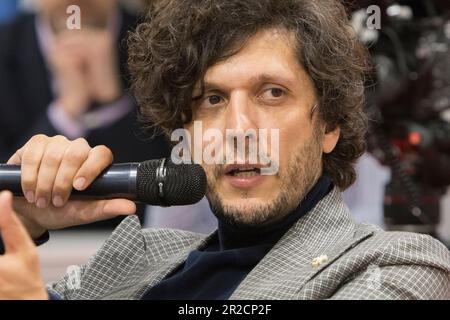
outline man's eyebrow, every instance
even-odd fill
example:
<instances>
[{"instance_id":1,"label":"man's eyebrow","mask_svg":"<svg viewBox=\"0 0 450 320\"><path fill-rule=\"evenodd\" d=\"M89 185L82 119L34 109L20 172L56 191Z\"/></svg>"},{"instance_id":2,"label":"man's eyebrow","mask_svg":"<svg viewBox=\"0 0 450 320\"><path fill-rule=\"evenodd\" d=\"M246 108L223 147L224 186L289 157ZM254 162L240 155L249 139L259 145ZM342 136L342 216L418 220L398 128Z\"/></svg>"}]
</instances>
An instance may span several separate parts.
<instances>
[{"instance_id":1,"label":"man's eyebrow","mask_svg":"<svg viewBox=\"0 0 450 320\"><path fill-rule=\"evenodd\" d=\"M288 77L272 74L266 73L264 73L252 78L253 81L257 83L277 83L286 85L291 86L294 84L295 79Z\"/></svg>"},{"instance_id":2,"label":"man's eyebrow","mask_svg":"<svg viewBox=\"0 0 450 320\"><path fill-rule=\"evenodd\" d=\"M223 85L224 84L219 84L214 82L206 81L204 81L202 85L202 86L199 87L199 89L204 89L204 91L222 91Z\"/></svg>"},{"instance_id":3,"label":"man's eyebrow","mask_svg":"<svg viewBox=\"0 0 450 320\"><path fill-rule=\"evenodd\" d=\"M218 84L213 82L204 81L199 84L195 86L192 92L193 94L193 100L201 99L203 95L207 92L215 91L219 92L223 92L223 89L221 89L221 85Z\"/></svg>"},{"instance_id":4,"label":"man's eyebrow","mask_svg":"<svg viewBox=\"0 0 450 320\"><path fill-rule=\"evenodd\" d=\"M293 86L295 79L287 77L268 73L264 73L250 78L251 79L251 83L255 84L262 83L279 83L280 85ZM212 81L202 81L204 82L194 88L194 92L199 92L203 89L204 92L215 91L226 91L226 85L222 84Z\"/></svg>"}]
</instances>

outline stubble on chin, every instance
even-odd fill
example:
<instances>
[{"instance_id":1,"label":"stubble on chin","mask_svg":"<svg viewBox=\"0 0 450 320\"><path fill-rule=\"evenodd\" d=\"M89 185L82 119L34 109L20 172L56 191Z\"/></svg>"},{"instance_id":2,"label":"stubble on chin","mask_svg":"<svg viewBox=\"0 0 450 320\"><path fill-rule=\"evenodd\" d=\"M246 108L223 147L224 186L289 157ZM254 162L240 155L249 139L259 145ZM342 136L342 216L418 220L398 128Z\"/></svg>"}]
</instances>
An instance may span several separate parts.
<instances>
[{"instance_id":1,"label":"stubble on chin","mask_svg":"<svg viewBox=\"0 0 450 320\"><path fill-rule=\"evenodd\" d=\"M239 195L239 200L230 200L224 199L224 195L217 189L218 183L222 176L223 170L223 165L217 165L206 169L208 180L207 197L210 203L211 211L221 220L226 222L231 225L239 227L251 227L268 225L282 218L298 207L301 201L318 180L322 172L322 151L320 143L320 135L316 132L308 143L295 154L291 156L285 169L280 166L279 172L272 178L281 180L281 187L277 190L273 190L274 196L270 199L249 199L248 192L242 191Z\"/></svg>"}]
</instances>

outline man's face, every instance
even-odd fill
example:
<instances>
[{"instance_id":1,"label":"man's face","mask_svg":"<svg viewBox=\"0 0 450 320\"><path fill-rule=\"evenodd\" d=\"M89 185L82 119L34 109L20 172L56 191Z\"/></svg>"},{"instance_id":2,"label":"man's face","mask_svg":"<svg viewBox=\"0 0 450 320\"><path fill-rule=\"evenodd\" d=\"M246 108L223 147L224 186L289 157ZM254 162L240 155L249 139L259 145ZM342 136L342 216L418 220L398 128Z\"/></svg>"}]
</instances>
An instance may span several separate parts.
<instances>
[{"instance_id":1,"label":"man's face","mask_svg":"<svg viewBox=\"0 0 450 320\"><path fill-rule=\"evenodd\" d=\"M69 6L76 5L80 7L82 24L86 26L105 27L109 16L112 11L117 4L117 0L40 0L39 5L40 10L44 15L50 19L56 31L58 31L66 27L66 21L69 15L66 11Z\"/></svg>"},{"instance_id":2,"label":"man's face","mask_svg":"<svg viewBox=\"0 0 450 320\"><path fill-rule=\"evenodd\" d=\"M193 105L193 121L201 121L204 131L210 128L219 129L225 138L227 129L242 130L255 129L266 129L269 137L272 129L279 129L279 149L271 152L279 152L278 172L274 175L261 175L258 169L248 172L239 172L230 163L207 165L203 164L208 180L207 196L216 215L239 225L258 225L267 224L284 216L296 207L321 174L322 168L322 153L332 151L338 139L339 129L325 134L325 127L317 118L317 111L311 116L313 107L317 101L312 81L298 61L294 51L292 38L287 32L274 30L260 31L250 39L242 50L233 56L209 68L204 76L205 91L203 97ZM193 122L186 126L195 140ZM194 92L194 97L201 93L200 82ZM210 142L203 141L203 149ZM269 140L268 150L274 142ZM229 147L224 139L224 148ZM249 167L243 165L241 169L245 170ZM193 150L194 155L199 150Z\"/></svg>"}]
</instances>

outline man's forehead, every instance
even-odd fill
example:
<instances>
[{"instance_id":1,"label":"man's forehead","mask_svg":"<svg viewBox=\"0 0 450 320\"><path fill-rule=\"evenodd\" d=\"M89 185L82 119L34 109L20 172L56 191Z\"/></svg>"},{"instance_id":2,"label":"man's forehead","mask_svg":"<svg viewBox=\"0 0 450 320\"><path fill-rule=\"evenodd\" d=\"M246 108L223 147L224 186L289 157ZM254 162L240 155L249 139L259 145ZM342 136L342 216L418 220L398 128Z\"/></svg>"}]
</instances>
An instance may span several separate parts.
<instances>
[{"instance_id":1,"label":"man's forehead","mask_svg":"<svg viewBox=\"0 0 450 320\"><path fill-rule=\"evenodd\" d=\"M295 42L293 34L283 29L275 28L260 31L248 38L244 45L233 55L213 65L208 68L203 79L205 85L209 83L221 82L223 75L236 74L253 82L271 80L278 78L283 78L292 82L298 80L298 74L303 68L298 60Z\"/></svg>"}]
</instances>

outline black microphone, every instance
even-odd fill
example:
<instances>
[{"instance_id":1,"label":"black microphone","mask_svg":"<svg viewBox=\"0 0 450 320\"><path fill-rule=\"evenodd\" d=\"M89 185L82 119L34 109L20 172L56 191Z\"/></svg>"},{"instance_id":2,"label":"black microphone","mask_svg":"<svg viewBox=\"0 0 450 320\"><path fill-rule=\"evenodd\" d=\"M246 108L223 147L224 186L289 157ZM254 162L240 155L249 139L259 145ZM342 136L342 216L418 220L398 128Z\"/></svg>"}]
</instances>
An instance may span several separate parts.
<instances>
[{"instance_id":1,"label":"black microphone","mask_svg":"<svg viewBox=\"0 0 450 320\"><path fill-rule=\"evenodd\" d=\"M152 205L166 206L194 204L201 200L205 194L207 182L206 175L202 167L197 164L175 164L168 159L151 160L138 163L129 163L113 164L97 177L89 187L82 191L73 189L70 199L105 199L124 198ZM10 190L15 196L24 197L21 186L21 165L12 165L0 164L0 190Z\"/></svg>"}]
</instances>

